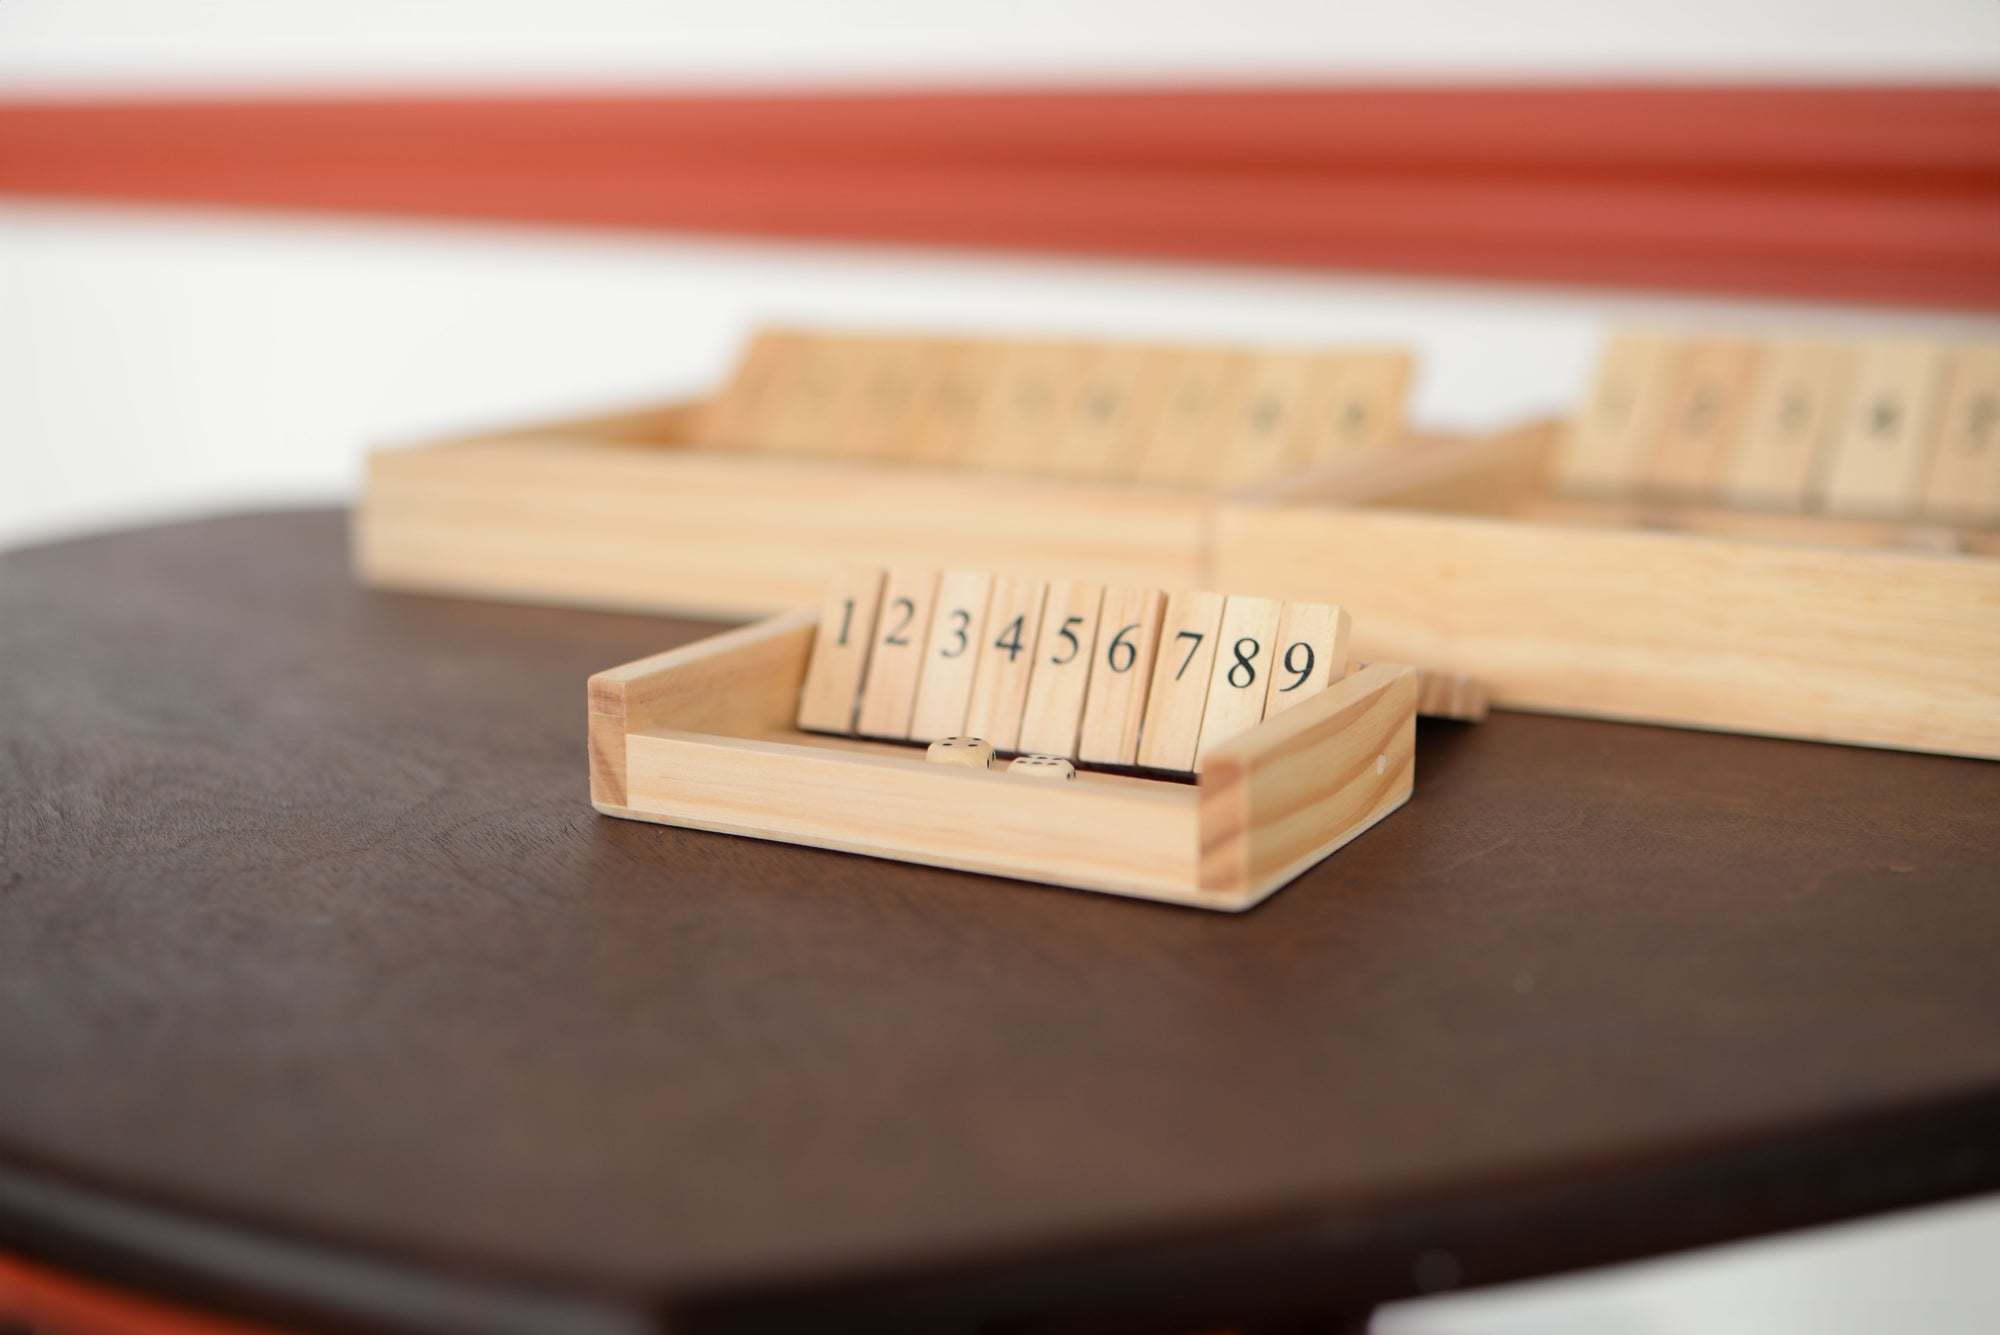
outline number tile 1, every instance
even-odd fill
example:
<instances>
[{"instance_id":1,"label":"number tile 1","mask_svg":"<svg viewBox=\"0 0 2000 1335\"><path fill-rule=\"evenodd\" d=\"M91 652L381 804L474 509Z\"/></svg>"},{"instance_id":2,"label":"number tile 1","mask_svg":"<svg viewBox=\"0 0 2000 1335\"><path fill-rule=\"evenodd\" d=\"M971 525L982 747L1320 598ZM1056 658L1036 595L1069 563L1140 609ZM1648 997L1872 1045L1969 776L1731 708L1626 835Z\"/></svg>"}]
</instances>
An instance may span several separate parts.
<instances>
[{"instance_id":1,"label":"number tile 1","mask_svg":"<svg viewBox=\"0 0 2000 1335\"><path fill-rule=\"evenodd\" d=\"M1166 600L1137 757L1140 767L1181 772L1193 771L1216 646L1216 641L1227 599L1218 593L1180 590Z\"/></svg>"},{"instance_id":2,"label":"number tile 1","mask_svg":"<svg viewBox=\"0 0 2000 1335\"><path fill-rule=\"evenodd\" d=\"M963 734L985 627L994 576L982 571L947 571L939 580L908 737L915 742L928 742Z\"/></svg>"},{"instance_id":3,"label":"number tile 1","mask_svg":"<svg viewBox=\"0 0 2000 1335\"><path fill-rule=\"evenodd\" d=\"M999 752L1016 752L1035 655L1047 585L1044 580L1003 576L994 579L984 636L975 646L977 663L963 732L987 739Z\"/></svg>"},{"instance_id":4,"label":"number tile 1","mask_svg":"<svg viewBox=\"0 0 2000 1335\"><path fill-rule=\"evenodd\" d=\"M1073 581L1053 581L1048 590L1018 740L1019 751L1075 759L1088 685L1096 658L1096 647L1104 590L1103 585Z\"/></svg>"},{"instance_id":5,"label":"number tile 1","mask_svg":"<svg viewBox=\"0 0 2000 1335\"><path fill-rule=\"evenodd\" d=\"M1200 770L1204 758L1217 747L1256 725L1263 716L1283 604L1277 599L1230 596L1221 621L1195 757L1195 769Z\"/></svg>"},{"instance_id":6,"label":"number tile 1","mask_svg":"<svg viewBox=\"0 0 2000 1335\"><path fill-rule=\"evenodd\" d=\"M1350 618L1344 608L1328 604L1285 602L1278 621L1263 717L1270 718L1319 694L1345 675Z\"/></svg>"},{"instance_id":7,"label":"number tile 1","mask_svg":"<svg viewBox=\"0 0 2000 1335\"><path fill-rule=\"evenodd\" d=\"M1104 594L1097 638L1097 650L1084 705L1077 758L1085 764L1131 767L1137 764L1140 739L1167 597L1158 589L1110 588Z\"/></svg>"},{"instance_id":8,"label":"number tile 1","mask_svg":"<svg viewBox=\"0 0 2000 1335\"><path fill-rule=\"evenodd\" d=\"M863 736L900 740L909 739L919 680L925 663L926 641L941 575L935 569L891 568L885 582L874 643L861 692L856 731Z\"/></svg>"},{"instance_id":9,"label":"number tile 1","mask_svg":"<svg viewBox=\"0 0 2000 1335\"><path fill-rule=\"evenodd\" d=\"M831 582L802 686L797 722L802 730L851 734L873 640L886 572L880 567L849 567L840 569Z\"/></svg>"}]
</instances>

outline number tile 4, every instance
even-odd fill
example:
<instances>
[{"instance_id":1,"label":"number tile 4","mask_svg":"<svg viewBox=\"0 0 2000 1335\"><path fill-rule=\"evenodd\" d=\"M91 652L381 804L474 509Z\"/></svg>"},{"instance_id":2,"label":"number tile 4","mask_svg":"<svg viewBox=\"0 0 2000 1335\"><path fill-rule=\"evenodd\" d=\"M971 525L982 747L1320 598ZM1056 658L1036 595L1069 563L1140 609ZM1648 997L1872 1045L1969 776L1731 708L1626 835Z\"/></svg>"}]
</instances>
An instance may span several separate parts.
<instances>
[{"instance_id":1,"label":"number tile 4","mask_svg":"<svg viewBox=\"0 0 2000 1335\"><path fill-rule=\"evenodd\" d=\"M983 636L974 646L977 662L963 731L987 738L1000 752L1016 752L1033 667L1047 586L1043 580L1001 576L994 580Z\"/></svg>"},{"instance_id":2,"label":"number tile 4","mask_svg":"<svg viewBox=\"0 0 2000 1335\"><path fill-rule=\"evenodd\" d=\"M1075 758L1087 690L1094 664L1104 590L1103 585L1073 581L1054 581L1048 588L1018 741L1019 751Z\"/></svg>"},{"instance_id":3,"label":"number tile 4","mask_svg":"<svg viewBox=\"0 0 2000 1335\"><path fill-rule=\"evenodd\" d=\"M1221 620L1193 768L1199 770L1205 757L1220 745L1255 726L1263 717L1283 606L1279 600L1236 596L1229 597Z\"/></svg>"}]
</instances>

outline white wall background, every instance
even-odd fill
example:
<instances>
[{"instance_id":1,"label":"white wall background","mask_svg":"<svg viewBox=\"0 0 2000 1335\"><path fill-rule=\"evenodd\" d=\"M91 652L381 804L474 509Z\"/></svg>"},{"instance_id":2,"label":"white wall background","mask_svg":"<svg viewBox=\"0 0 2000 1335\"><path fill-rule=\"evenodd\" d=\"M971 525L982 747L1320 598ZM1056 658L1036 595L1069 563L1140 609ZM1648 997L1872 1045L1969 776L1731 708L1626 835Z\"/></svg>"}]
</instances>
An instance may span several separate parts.
<instances>
[{"instance_id":1,"label":"white wall background","mask_svg":"<svg viewBox=\"0 0 2000 1335\"><path fill-rule=\"evenodd\" d=\"M1633 319L1739 328L2000 335L1997 319L1187 266L1061 261L529 229L70 207L0 200L0 547L247 505L339 502L352 493L364 445L700 389L716 381L746 327L763 320L1290 341L1399 339L1423 353L1417 415L1435 426L1486 426L1573 402L1605 326ZM977 6L941 0L656 0L0 0L0 97L174 91L352 89L391 85L657 87L1089 81L1692 78L2000 81L2000 0L1687 0L1674 4L1546 0L1236 0L1232 3L1036 0ZM2000 1330L2000 1203L1974 1202L1587 1275L1395 1307L1377 1325L1390 1335L1581 1335L1918 1330L1940 1335Z\"/></svg>"}]
</instances>

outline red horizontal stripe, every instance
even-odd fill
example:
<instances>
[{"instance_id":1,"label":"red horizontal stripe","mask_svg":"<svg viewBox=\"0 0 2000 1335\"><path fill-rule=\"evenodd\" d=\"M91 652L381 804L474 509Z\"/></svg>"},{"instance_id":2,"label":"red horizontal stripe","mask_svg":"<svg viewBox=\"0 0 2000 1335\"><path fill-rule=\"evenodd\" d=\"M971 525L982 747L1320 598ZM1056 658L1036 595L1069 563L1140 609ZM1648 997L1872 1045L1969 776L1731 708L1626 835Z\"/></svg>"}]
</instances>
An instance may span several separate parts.
<instances>
[{"instance_id":1,"label":"red horizontal stripe","mask_svg":"<svg viewBox=\"0 0 2000 1335\"><path fill-rule=\"evenodd\" d=\"M1009 94L743 98L508 99L0 105L0 191L76 198L169 201L1170 257L1752 291L1971 306L2000 305L2000 89L1738 89L1734 88Z\"/></svg>"}]
</instances>

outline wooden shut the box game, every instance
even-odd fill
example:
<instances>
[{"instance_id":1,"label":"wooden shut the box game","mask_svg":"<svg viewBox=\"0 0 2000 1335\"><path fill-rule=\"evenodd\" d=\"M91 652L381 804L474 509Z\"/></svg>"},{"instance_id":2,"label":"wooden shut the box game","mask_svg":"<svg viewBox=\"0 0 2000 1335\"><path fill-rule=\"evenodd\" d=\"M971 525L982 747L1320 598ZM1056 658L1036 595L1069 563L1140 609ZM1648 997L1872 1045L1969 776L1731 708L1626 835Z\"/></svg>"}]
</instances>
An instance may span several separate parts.
<instances>
[{"instance_id":1,"label":"wooden shut the box game","mask_svg":"<svg viewBox=\"0 0 2000 1335\"><path fill-rule=\"evenodd\" d=\"M1126 587L1207 588L1347 607L1356 657L1478 679L1498 706L2000 758L2000 356L1990 347L1624 335L1613 340L1580 415L1471 439L1407 435L1401 421L1409 358L1380 350L1306 352L786 333L757 339L714 399L374 454L353 535L357 571L381 587L746 619L813 603L832 565L984 569Z\"/></svg>"},{"instance_id":2,"label":"wooden shut the box game","mask_svg":"<svg viewBox=\"0 0 2000 1335\"><path fill-rule=\"evenodd\" d=\"M852 568L837 573L820 612L795 613L599 674L589 681L592 802L606 814L805 844L1215 909L1239 910L1255 904L1400 806L1413 789L1415 716L1422 710L1476 719L1484 708L1476 683L1429 679L1406 665L1349 663L1349 617L1339 606L935 568Z\"/></svg>"}]
</instances>

